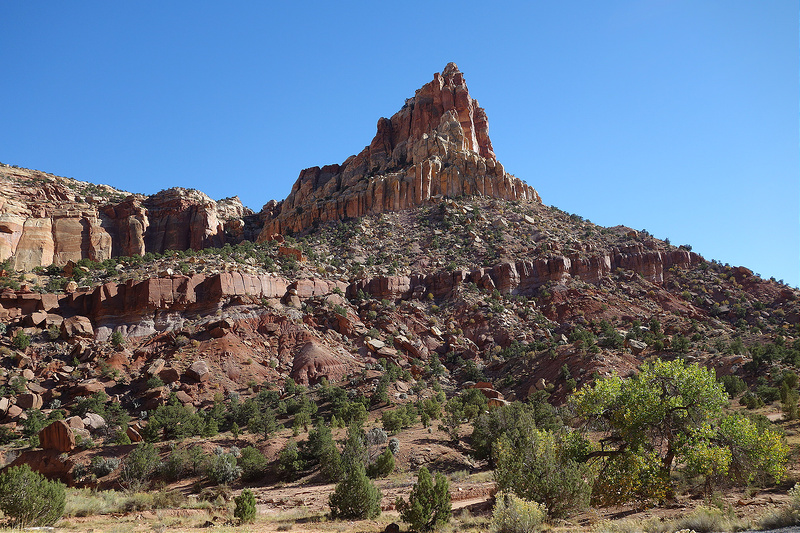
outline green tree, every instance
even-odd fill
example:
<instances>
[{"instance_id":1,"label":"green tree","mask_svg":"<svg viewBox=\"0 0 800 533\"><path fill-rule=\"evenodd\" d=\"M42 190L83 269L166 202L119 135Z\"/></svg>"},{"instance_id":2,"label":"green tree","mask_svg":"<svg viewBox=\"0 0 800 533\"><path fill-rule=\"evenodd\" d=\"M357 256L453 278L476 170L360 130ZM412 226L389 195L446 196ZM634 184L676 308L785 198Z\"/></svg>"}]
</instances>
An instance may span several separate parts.
<instances>
[{"instance_id":1,"label":"green tree","mask_svg":"<svg viewBox=\"0 0 800 533\"><path fill-rule=\"evenodd\" d=\"M748 469L745 465L737 466L756 449L759 441L772 443L762 449L770 453L760 464L770 464L769 470L776 472L772 479L780 479L785 471L785 447L778 436L765 429L758 438L752 436L752 428L745 423L734 422L722 417L722 409L729 402L722 384L716 381L714 373L696 364L686 365L679 360L669 362L657 360L642 365L640 372L631 378L612 377L583 388L572 396L571 403L576 413L587 421L589 426L606 428L606 435L600 440L601 448L586 454L586 459L599 459L602 465L594 489L596 503L613 503L639 499L664 499L673 493L670 475L675 464L685 465L688 472L710 476L727 475L730 465L736 470ZM734 443L740 451L732 454ZM747 437L741 432L749 432Z\"/></svg>"},{"instance_id":2,"label":"green tree","mask_svg":"<svg viewBox=\"0 0 800 533\"><path fill-rule=\"evenodd\" d=\"M393 472L395 467L395 461L394 456L388 446L376 459L376 460L367 467L367 475L371 478L382 478L387 476Z\"/></svg>"},{"instance_id":3,"label":"green tree","mask_svg":"<svg viewBox=\"0 0 800 533\"><path fill-rule=\"evenodd\" d=\"M546 401L547 392L539 391L530 399L530 403L514 402L485 412L478 416L473 425L473 431L471 441L475 456L480 459L491 458L494 445L502 435L506 435L515 443L520 443L527 438L531 430L537 428L541 429L558 430L564 425L553 406Z\"/></svg>"},{"instance_id":4,"label":"green tree","mask_svg":"<svg viewBox=\"0 0 800 533\"><path fill-rule=\"evenodd\" d=\"M590 465L583 460L588 444L579 434L536 429L532 429L522 438L512 440L512 436L507 434L502 435L496 444L494 450L496 463L495 478L499 490L511 492L524 499L544 504L549 515L555 517L563 517L575 510L583 509L588 504L592 488L593 473Z\"/></svg>"},{"instance_id":5,"label":"green tree","mask_svg":"<svg viewBox=\"0 0 800 533\"><path fill-rule=\"evenodd\" d=\"M329 497L329 503L332 518L359 519L368 519L377 517L381 511L380 507L381 493L368 478L363 463L357 462L348 468L343 479L336 486L335 490Z\"/></svg>"},{"instance_id":6,"label":"green tree","mask_svg":"<svg viewBox=\"0 0 800 533\"><path fill-rule=\"evenodd\" d=\"M417 482L412 489L408 502L399 497L396 501L396 506L400 513L401 519L410 524L413 530L421 532L430 531L448 522L451 516L451 498L449 492L449 484L446 478L440 473L436 473L434 480L427 468L423 466L419 470Z\"/></svg>"},{"instance_id":7,"label":"green tree","mask_svg":"<svg viewBox=\"0 0 800 533\"><path fill-rule=\"evenodd\" d=\"M322 475L330 482L336 482L341 480L345 472L345 468L343 464L341 455L332 436L331 428L319 419L316 427L309 433L308 442L308 449L315 460L319 463Z\"/></svg>"},{"instance_id":8,"label":"green tree","mask_svg":"<svg viewBox=\"0 0 800 533\"><path fill-rule=\"evenodd\" d=\"M300 472L305 468L305 463L300 455L296 441L289 440L278 456L278 470L285 478L291 480Z\"/></svg>"},{"instance_id":9,"label":"green tree","mask_svg":"<svg viewBox=\"0 0 800 533\"><path fill-rule=\"evenodd\" d=\"M125 340L123 334L119 331L114 331L111 336L111 342L113 346L118 348L120 347L124 344Z\"/></svg>"},{"instance_id":10,"label":"green tree","mask_svg":"<svg viewBox=\"0 0 800 533\"><path fill-rule=\"evenodd\" d=\"M49 526L56 522L63 514L65 506L65 486L60 482L48 480L38 473L31 470L27 464L6 469L0 476L0 510L7 516L11 518L12 527Z\"/></svg>"},{"instance_id":11,"label":"green tree","mask_svg":"<svg viewBox=\"0 0 800 533\"><path fill-rule=\"evenodd\" d=\"M240 495L234 498L235 504L234 516L242 523L254 522L256 513L255 498L253 492L249 489L244 489Z\"/></svg>"},{"instance_id":12,"label":"green tree","mask_svg":"<svg viewBox=\"0 0 800 533\"><path fill-rule=\"evenodd\" d=\"M242 478L246 481L251 481L259 479L265 474L269 463L265 456L257 449L251 446L243 448L237 463L242 470Z\"/></svg>"}]
</instances>

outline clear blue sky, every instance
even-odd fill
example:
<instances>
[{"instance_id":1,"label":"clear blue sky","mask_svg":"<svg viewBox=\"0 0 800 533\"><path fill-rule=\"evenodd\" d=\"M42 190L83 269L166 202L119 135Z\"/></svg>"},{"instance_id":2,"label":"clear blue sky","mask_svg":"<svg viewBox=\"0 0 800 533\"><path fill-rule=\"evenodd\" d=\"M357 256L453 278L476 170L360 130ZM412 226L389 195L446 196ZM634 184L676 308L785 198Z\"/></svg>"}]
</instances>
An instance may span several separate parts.
<instances>
[{"instance_id":1,"label":"clear blue sky","mask_svg":"<svg viewBox=\"0 0 800 533\"><path fill-rule=\"evenodd\" d=\"M649 1L495 2L399 2L61 2L30 1L1 3L0 63L4 80L0 86L0 161L148 194L170 186L196 187L216 199L237 194L255 211L270 199L284 199L302 168L340 162L369 144L380 116L389 116L450 60L459 64L472 94L487 111L495 150L504 167L536 188L545 202L604 225L624 224L692 247L701 254L798 285L800 281L800 164L798 160L798 3L794 1Z\"/></svg>"}]
</instances>

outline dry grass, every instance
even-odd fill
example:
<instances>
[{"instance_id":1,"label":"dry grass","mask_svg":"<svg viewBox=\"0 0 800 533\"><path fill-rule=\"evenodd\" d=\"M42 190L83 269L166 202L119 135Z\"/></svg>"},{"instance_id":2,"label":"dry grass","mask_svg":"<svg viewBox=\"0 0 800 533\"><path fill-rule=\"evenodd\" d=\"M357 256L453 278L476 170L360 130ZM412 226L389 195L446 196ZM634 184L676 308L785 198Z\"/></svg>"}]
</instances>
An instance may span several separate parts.
<instances>
[{"instance_id":1,"label":"dry grass","mask_svg":"<svg viewBox=\"0 0 800 533\"><path fill-rule=\"evenodd\" d=\"M78 517L159 509L211 509L212 505L208 502L187 498L179 492L174 490L165 490L150 492L129 493L114 491L97 491L89 489L68 489L64 517Z\"/></svg>"}]
</instances>

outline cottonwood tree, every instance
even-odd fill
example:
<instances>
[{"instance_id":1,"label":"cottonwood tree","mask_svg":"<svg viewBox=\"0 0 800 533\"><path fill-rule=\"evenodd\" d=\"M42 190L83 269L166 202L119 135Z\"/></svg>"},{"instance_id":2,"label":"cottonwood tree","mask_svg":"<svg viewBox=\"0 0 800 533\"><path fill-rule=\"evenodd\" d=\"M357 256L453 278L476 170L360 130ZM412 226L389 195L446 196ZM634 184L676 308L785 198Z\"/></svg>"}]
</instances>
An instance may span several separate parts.
<instances>
[{"instance_id":1,"label":"cottonwood tree","mask_svg":"<svg viewBox=\"0 0 800 533\"><path fill-rule=\"evenodd\" d=\"M607 504L628 501L635 498L664 500L674 494L669 475L678 464L690 474L706 475L707 481L724 477L746 482L753 479L758 471L769 472L771 479L777 483L784 477L788 449L776 433L767 429L760 429L751 421L743 417L722 417L722 408L728 404L728 397L722 385L715 378L714 372L694 364L686 365L681 360L669 361L656 360L642 365L640 372L630 378L612 377L583 388L572 396L570 403L576 414L585 420L586 426L606 432L597 450L586 453L585 460L601 460L601 470L593 489L593 499L596 503Z\"/></svg>"}]
</instances>

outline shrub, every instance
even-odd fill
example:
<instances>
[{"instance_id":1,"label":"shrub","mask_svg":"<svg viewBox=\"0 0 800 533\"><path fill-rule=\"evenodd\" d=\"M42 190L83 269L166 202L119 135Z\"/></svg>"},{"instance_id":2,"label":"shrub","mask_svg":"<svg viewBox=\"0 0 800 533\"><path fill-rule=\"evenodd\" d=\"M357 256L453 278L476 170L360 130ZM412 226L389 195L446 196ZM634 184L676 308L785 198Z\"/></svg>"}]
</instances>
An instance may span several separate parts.
<instances>
[{"instance_id":1,"label":"shrub","mask_svg":"<svg viewBox=\"0 0 800 533\"><path fill-rule=\"evenodd\" d=\"M575 439L574 434L562 435L545 430L532 429L528 437L515 443L506 435L502 436L494 447L498 457L495 475L499 490L508 490L527 500L537 501L545 505L550 516L559 517L565 516L575 509L582 509L588 504L592 488L591 481L591 473L588 465L573 458L576 454L571 448L580 446L568 439Z\"/></svg>"},{"instance_id":2,"label":"shrub","mask_svg":"<svg viewBox=\"0 0 800 533\"><path fill-rule=\"evenodd\" d=\"M120 475L120 482L123 487L134 492L148 485L150 479L160 465L160 460L158 452L153 444L149 443L142 443L129 453L124 462Z\"/></svg>"},{"instance_id":3,"label":"shrub","mask_svg":"<svg viewBox=\"0 0 800 533\"><path fill-rule=\"evenodd\" d=\"M119 331L114 331L111 336L111 342L114 347L119 347L123 345L124 343L124 338L121 332Z\"/></svg>"},{"instance_id":4,"label":"shrub","mask_svg":"<svg viewBox=\"0 0 800 533\"><path fill-rule=\"evenodd\" d=\"M408 502L399 497L396 502L396 506L400 513L401 519L410 524L414 531L430 531L448 522L451 516L451 499L449 493L449 484L446 478L440 473L436 473L435 482L430 473L424 465L419 471L417 482L412 489Z\"/></svg>"},{"instance_id":5,"label":"shrub","mask_svg":"<svg viewBox=\"0 0 800 533\"><path fill-rule=\"evenodd\" d=\"M370 519L379 516L381 511L380 507L381 493L367 477L363 464L356 462L346 472L343 480L337 484L335 490L329 497L329 503L332 518L357 519Z\"/></svg>"},{"instance_id":6,"label":"shrub","mask_svg":"<svg viewBox=\"0 0 800 533\"><path fill-rule=\"evenodd\" d=\"M387 476L393 472L395 467L395 461L394 456L388 447L378 456L378 457L375 461L367 467L367 476L374 479L377 478L382 478Z\"/></svg>"},{"instance_id":7,"label":"shrub","mask_svg":"<svg viewBox=\"0 0 800 533\"><path fill-rule=\"evenodd\" d=\"M388 447L391 452L393 455L397 455L397 453L399 453L400 446L399 439L398 439L394 437L389 440Z\"/></svg>"},{"instance_id":8,"label":"shrub","mask_svg":"<svg viewBox=\"0 0 800 533\"><path fill-rule=\"evenodd\" d=\"M491 519L491 530L496 533L531 533L540 531L546 517L546 507L539 503L522 499L510 493L497 494L496 502Z\"/></svg>"},{"instance_id":9,"label":"shrub","mask_svg":"<svg viewBox=\"0 0 800 533\"><path fill-rule=\"evenodd\" d=\"M242 478L247 481L251 481L261 478L267 470L268 462L264 455L257 449L249 445L241 451L241 455L237 461L242 471Z\"/></svg>"},{"instance_id":10,"label":"shrub","mask_svg":"<svg viewBox=\"0 0 800 533\"><path fill-rule=\"evenodd\" d=\"M800 525L800 482L787 492L791 498L784 506L762 517L759 522L759 529L771 530L793 526Z\"/></svg>"},{"instance_id":11,"label":"shrub","mask_svg":"<svg viewBox=\"0 0 800 533\"><path fill-rule=\"evenodd\" d=\"M740 376L733 375L727 375L718 377L718 381L723 384L724 387L729 396L733 397L747 389L747 386Z\"/></svg>"},{"instance_id":12,"label":"shrub","mask_svg":"<svg viewBox=\"0 0 800 533\"><path fill-rule=\"evenodd\" d=\"M52 525L62 516L65 506L65 486L60 482L48 480L38 473L32 471L28 465L8 468L0 476L0 510L7 516L11 518L12 527L45 526Z\"/></svg>"},{"instance_id":13,"label":"shrub","mask_svg":"<svg viewBox=\"0 0 800 533\"><path fill-rule=\"evenodd\" d=\"M95 476L99 478L108 475L118 468L121 462L120 458L114 457L105 457L95 456L91 462L91 469Z\"/></svg>"},{"instance_id":14,"label":"shrub","mask_svg":"<svg viewBox=\"0 0 800 533\"><path fill-rule=\"evenodd\" d=\"M242 523L253 522L256 514L255 499L254 495L250 489L244 489L240 495L234 498L235 504L234 516Z\"/></svg>"},{"instance_id":15,"label":"shrub","mask_svg":"<svg viewBox=\"0 0 800 533\"><path fill-rule=\"evenodd\" d=\"M305 464L299 453L297 443L294 441L290 440L279 454L278 461L278 471L287 479L292 479L301 471L305 468Z\"/></svg>"},{"instance_id":16,"label":"shrub","mask_svg":"<svg viewBox=\"0 0 800 533\"><path fill-rule=\"evenodd\" d=\"M20 350L25 350L30 344L30 337L21 329L14 335L12 343L14 347Z\"/></svg>"},{"instance_id":17,"label":"shrub","mask_svg":"<svg viewBox=\"0 0 800 533\"><path fill-rule=\"evenodd\" d=\"M228 484L239 478L242 474L242 469L237 464L237 457L232 453L226 453L215 453L210 459L206 471L206 475L211 482L218 485L223 484Z\"/></svg>"},{"instance_id":18,"label":"shrub","mask_svg":"<svg viewBox=\"0 0 800 533\"><path fill-rule=\"evenodd\" d=\"M169 481L177 481L182 479L186 476L195 474L200 470L205 458L202 450L198 445L191 448L173 448L170 454L166 459L161 466L161 474Z\"/></svg>"},{"instance_id":19,"label":"shrub","mask_svg":"<svg viewBox=\"0 0 800 533\"><path fill-rule=\"evenodd\" d=\"M345 472L345 468L343 464L341 455L332 436L331 428L323 423L318 423L317 427L309 433L308 442L308 449L313 458L320 464L322 475L330 482L337 482L341 480Z\"/></svg>"}]
</instances>

